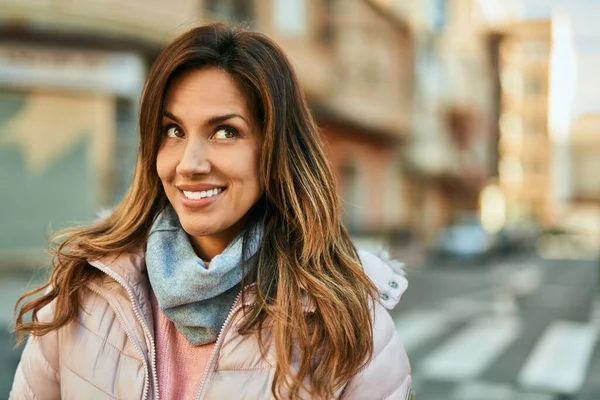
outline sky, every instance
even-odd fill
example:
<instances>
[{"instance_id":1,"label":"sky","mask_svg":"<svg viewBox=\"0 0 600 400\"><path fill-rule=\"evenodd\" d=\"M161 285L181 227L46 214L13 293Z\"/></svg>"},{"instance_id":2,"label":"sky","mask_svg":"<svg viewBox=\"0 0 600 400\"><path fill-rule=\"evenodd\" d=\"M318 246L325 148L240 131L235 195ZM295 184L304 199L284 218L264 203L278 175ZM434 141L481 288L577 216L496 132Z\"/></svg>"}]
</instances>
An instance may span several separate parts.
<instances>
[{"instance_id":1,"label":"sky","mask_svg":"<svg viewBox=\"0 0 600 400\"><path fill-rule=\"evenodd\" d=\"M553 12L565 12L571 20L573 31L575 48L577 55L577 77L578 81L573 108L573 117L590 112L600 112L600 81L598 77L600 70L600 0L522 0L523 8L523 14L525 18L545 18L551 16Z\"/></svg>"}]
</instances>

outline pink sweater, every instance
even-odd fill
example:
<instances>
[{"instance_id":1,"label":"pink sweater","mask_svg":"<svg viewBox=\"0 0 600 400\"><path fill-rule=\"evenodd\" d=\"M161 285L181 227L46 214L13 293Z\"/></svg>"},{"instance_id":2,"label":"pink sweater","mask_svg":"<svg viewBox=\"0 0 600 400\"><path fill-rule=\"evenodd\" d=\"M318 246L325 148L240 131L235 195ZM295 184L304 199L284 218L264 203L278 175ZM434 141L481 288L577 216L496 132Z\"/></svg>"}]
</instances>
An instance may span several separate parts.
<instances>
[{"instance_id":1,"label":"pink sweater","mask_svg":"<svg viewBox=\"0 0 600 400\"><path fill-rule=\"evenodd\" d=\"M151 289L150 294L154 319L154 325L156 348L156 361L158 380L158 385L161 399L172 400L187 400L195 397L207 363L216 343L197 346L190 344L187 340L176 328L173 322L166 318L159 308L157 299Z\"/></svg>"}]
</instances>

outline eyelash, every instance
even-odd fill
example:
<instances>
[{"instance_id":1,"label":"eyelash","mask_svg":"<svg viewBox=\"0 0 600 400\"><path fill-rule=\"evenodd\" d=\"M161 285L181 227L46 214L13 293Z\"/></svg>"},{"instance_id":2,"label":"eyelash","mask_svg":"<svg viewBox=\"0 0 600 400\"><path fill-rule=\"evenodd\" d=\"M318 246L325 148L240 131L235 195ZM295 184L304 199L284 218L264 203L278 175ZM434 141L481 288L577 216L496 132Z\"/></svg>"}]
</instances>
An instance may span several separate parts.
<instances>
[{"instance_id":1,"label":"eyelash","mask_svg":"<svg viewBox=\"0 0 600 400\"><path fill-rule=\"evenodd\" d=\"M223 125L216 128L214 132L211 136L211 138L218 132L221 130L225 130L228 134L229 133L233 134L233 137L224 139L215 139L218 140L227 140L234 139L240 136L240 134L238 130L231 126L227 125Z\"/></svg>"},{"instance_id":2,"label":"eyelash","mask_svg":"<svg viewBox=\"0 0 600 400\"><path fill-rule=\"evenodd\" d=\"M223 139L215 139L218 140L228 140L236 138L240 136L239 131L235 128L231 126L227 125L221 125L223 126L218 126L210 137L211 139L218 131L224 130L228 133L232 133L234 137ZM183 130L178 126L174 124L169 124L162 127L163 136L168 137L168 131L172 128L176 128L180 133ZM185 135L182 132L182 136L176 136L177 138L181 138Z\"/></svg>"},{"instance_id":3,"label":"eyelash","mask_svg":"<svg viewBox=\"0 0 600 400\"><path fill-rule=\"evenodd\" d=\"M175 128L181 132L181 129L176 125L172 124L168 124L168 125L163 126L162 130L163 136L167 137L168 139L168 132L171 128Z\"/></svg>"}]
</instances>

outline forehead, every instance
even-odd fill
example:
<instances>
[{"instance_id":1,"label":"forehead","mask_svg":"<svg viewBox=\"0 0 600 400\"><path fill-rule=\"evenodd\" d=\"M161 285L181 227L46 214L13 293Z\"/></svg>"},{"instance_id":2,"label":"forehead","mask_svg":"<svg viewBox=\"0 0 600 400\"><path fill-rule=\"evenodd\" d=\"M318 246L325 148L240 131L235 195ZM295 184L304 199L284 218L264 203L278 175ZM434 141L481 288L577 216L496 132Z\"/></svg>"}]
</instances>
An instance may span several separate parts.
<instances>
[{"instance_id":1,"label":"forehead","mask_svg":"<svg viewBox=\"0 0 600 400\"><path fill-rule=\"evenodd\" d=\"M228 112L234 112L250 117L247 97L240 89L238 83L232 75L225 71L215 68L206 68L186 71L177 76L168 87L164 102L164 109L175 114L210 114Z\"/></svg>"}]
</instances>

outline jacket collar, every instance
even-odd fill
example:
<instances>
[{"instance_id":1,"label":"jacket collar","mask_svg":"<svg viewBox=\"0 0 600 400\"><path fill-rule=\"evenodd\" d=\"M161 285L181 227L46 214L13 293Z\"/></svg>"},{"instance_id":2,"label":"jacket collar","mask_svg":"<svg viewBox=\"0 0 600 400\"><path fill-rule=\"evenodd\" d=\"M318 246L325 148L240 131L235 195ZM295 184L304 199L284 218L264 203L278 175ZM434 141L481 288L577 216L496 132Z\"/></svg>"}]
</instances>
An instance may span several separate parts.
<instances>
[{"instance_id":1,"label":"jacket collar","mask_svg":"<svg viewBox=\"0 0 600 400\"><path fill-rule=\"evenodd\" d=\"M139 306L147 321L152 321L152 315L149 298L149 283L146 271L143 246L116 254L111 254L97 260L90 260L89 263L121 283L127 291L131 290L135 296ZM391 261L368 252L359 251L359 255L364 268L365 272L375 284L379 291L380 301L386 308L391 309L396 306L408 285L402 271L396 270ZM256 292L255 285L249 285L244 296L245 305L253 304L256 300ZM306 293L302 300L302 306L305 312L314 312L316 307L314 303Z\"/></svg>"},{"instance_id":2,"label":"jacket collar","mask_svg":"<svg viewBox=\"0 0 600 400\"><path fill-rule=\"evenodd\" d=\"M150 286L147 274L143 248L140 247L119 253L111 254L96 260L88 260L89 264L99 269L123 286L127 291L131 290L135 296L138 304L147 321L152 321L152 314L150 306L149 290ZM248 306L252 304L257 300L256 285L252 284L246 286L246 291L244 295L244 305ZM302 300L302 307L305 312L310 313L314 312L316 308L314 303L306 293ZM95 284L96 291L101 290L103 285L101 282ZM115 293L112 289L110 292Z\"/></svg>"},{"instance_id":3,"label":"jacket collar","mask_svg":"<svg viewBox=\"0 0 600 400\"><path fill-rule=\"evenodd\" d=\"M133 336L133 340L139 344L144 352L148 353L152 347L153 329L153 316L149 294L149 281L146 275L143 253L135 249L116 254L110 254L97 260L88 260L89 264L97 268L106 274L103 279L90 282L89 288L104 298L123 320Z\"/></svg>"},{"instance_id":4,"label":"jacket collar","mask_svg":"<svg viewBox=\"0 0 600 400\"><path fill-rule=\"evenodd\" d=\"M93 260L88 260L89 264L106 272L107 269L125 280L128 285L134 286L147 279L146 272L146 267L143 247L126 250L120 253L115 253L109 254L99 259Z\"/></svg>"}]
</instances>

